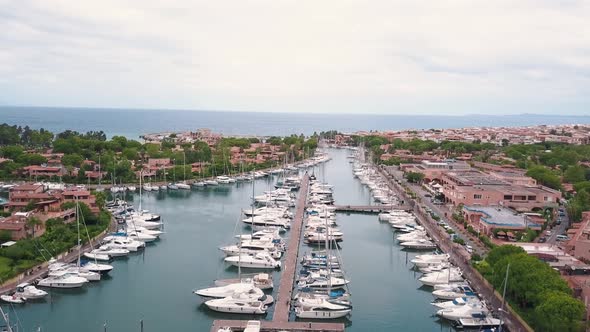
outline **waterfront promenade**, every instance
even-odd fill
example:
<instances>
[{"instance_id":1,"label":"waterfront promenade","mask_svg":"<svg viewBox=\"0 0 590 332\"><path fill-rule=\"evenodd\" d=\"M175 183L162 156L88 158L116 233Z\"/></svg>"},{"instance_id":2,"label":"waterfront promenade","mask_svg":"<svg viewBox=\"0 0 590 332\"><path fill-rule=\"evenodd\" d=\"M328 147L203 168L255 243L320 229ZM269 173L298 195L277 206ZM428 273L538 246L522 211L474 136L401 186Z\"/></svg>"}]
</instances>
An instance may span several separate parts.
<instances>
[{"instance_id":1,"label":"waterfront promenade","mask_svg":"<svg viewBox=\"0 0 590 332\"><path fill-rule=\"evenodd\" d=\"M470 263L470 255L463 246L453 242L443 228L439 227L436 222L424 209L405 193L402 187L391 178L388 173L379 168L379 172L387 181L388 186L393 190L406 202L408 202L416 216L419 220L421 225L424 226L428 233L435 241L441 250L450 255L450 262L461 269L463 276L490 307L496 309L496 313L500 318L504 320L505 326L508 331L517 332L533 331L531 327L518 316L508 304L504 302L501 296L479 273ZM500 311L503 306L504 310Z\"/></svg>"},{"instance_id":2,"label":"waterfront promenade","mask_svg":"<svg viewBox=\"0 0 590 332\"><path fill-rule=\"evenodd\" d=\"M25 283L33 283L37 280L44 277L48 274L48 261L41 264L36 266L35 266L16 277L8 281L0 287L0 295L7 294L13 292L18 284ZM76 261L78 258L78 249L75 247L66 252L54 257L59 261L69 263ZM91 242L96 246L96 244L101 242L108 233L113 230L114 225L113 221L109 228L93 238ZM81 253L92 250L92 243L88 243L82 246Z\"/></svg>"}]
</instances>

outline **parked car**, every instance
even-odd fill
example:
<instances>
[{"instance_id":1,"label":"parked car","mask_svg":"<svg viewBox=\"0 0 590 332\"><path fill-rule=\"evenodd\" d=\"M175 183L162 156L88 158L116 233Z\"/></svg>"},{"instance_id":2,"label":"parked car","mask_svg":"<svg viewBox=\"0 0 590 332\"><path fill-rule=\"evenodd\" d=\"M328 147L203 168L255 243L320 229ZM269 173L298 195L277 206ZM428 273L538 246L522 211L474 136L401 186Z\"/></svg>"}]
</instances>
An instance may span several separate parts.
<instances>
[{"instance_id":1,"label":"parked car","mask_svg":"<svg viewBox=\"0 0 590 332\"><path fill-rule=\"evenodd\" d=\"M544 233L548 236L549 236L553 233L549 230L548 230Z\"/></svg>"},{"instance_id":2,"label":"parked car","mask_svg":"<svg viewBox=\"0 0 590 332\"><path fill-rule=\"evenodd\" d=\"M557 241L568 241L569 239L569 237L565 235L557 235L556 238Z\"/></svg>"},{"instance_id":3,"label":"parked car","mask_svg":"<svg viewBox=\"0 0 590 332\"><path fill-rule=\"evenodd\" d=\"M545 238L547 237L540 237L538 240L539 243L545 243L547 239Z\"/></svg>"},{"instance_id":4,"label":"parked car","mask_svg":"<svg viewBox=\"0 0 590 332\"><path fill-rule=\"evenodd\" d=\"M428 198L432 197L432 195L428 193L424 195L424 197L428 197Z\"/></svg>"}]
</instances>

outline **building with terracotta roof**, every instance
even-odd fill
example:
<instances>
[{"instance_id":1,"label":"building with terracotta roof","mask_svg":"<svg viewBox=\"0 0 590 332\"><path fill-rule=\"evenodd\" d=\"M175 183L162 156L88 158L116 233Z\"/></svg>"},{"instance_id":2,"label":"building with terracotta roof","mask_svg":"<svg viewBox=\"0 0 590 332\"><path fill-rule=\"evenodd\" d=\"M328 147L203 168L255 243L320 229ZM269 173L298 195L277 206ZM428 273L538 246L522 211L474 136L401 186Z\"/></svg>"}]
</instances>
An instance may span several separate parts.
<instances>
[{"instance_id":1,"label":"building with terracotta roof","mask_svg":"<svg viewBox=\"0 0 590 332\"><path fill-rule=\"evenodd\" d=\"M67 174L67 170L63 167L57 166L46 166L32 165L30 166L26 166L22 168L22 172L24 176L35 177L48 177L46 178L55 177L59 177Z\"/></svg>"},{"instance_id":2,"label":"building with terracotta roof","mask_svg":"<svg viewBox=\"0 0 590 332\"><path fill-rule=\"evenodd\" d=\"M37 224L31 228L27 226L27 222L29 218L33 217L33 214L29 212L25 213L16 213L8 217L4 218L0 218L0 230L10 232L12 240L19 240L28 236L27 232L30 232L30 234L34 234L35 237L41 236L45 230L43 223Z\"/></svg>"},{"instance_id":3,"label":"building with terracotta roof","mask_svg":"<svg viewBox=\"0 0 590 332\"><path fill-rule=\"evenodd\" d=\"M529 211L533 210L557 207L562 195L560 191L554 190L540 185L534 186L521 185L508 183L497 177L477 171L464 171L462 172L449 172L442 174L442 191L445 201L454 205L500 206L508 207L518 211Z\"/></svg>"}]
</instances>

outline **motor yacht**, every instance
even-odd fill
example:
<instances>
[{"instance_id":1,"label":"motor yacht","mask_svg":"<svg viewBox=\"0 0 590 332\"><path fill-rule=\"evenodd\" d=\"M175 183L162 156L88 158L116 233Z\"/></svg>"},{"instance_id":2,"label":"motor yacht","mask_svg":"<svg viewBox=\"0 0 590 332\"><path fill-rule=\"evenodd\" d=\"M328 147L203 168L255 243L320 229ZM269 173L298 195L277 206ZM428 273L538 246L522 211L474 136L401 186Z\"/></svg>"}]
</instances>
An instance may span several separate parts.
<instances>
[{"instance_id":1,"label":"motor yacht","mask_svg":"<svg viewBox=\"0 0 590 332\"><path fill-rule=\"evenodd\" d=\"M270 254L261 252L253 256L247 255L242 255L226 257L224 260L232 265L241 267L252 268L272 269L281 267L281 262L274 259Z\"/></svg>"},{"instance_id":2,"label":"motor yacht","mask_svg":"<svg viewBox=\"0 0 590 332\"><path fill-rule=\"evenodd\" d=\"M59 288L77 288L81 287L85 284L88 283L88 279L63 271L55 274L42 279L38 282L38 286L44 287Z\"/></svg>"}]
</instances>

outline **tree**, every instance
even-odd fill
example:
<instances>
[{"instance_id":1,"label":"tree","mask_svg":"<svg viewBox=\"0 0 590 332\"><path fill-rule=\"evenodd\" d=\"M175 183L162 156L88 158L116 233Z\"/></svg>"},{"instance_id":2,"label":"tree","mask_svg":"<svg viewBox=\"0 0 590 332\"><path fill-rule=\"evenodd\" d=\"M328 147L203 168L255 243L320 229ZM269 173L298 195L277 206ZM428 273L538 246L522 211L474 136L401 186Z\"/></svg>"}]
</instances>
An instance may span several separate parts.
<instances>
[{"instance_id":1,"label":"tree","mask_svg":"<svg viewBox=\"0 0 590 332\"><path fill-rule=\"evenodd\" d=\"M27 212L29 211L33 211L36 207L36 205L34 201L32 200L31 199L23 209L23 211Z\"/></svg>"},{"instance_id":2,"label":"tree","mask_svg":"<svg viewBox=\"0 0 590 332\"><path fill-rule=\"evenodd\" d=\"M568 167L564 174L564 181L570 183L575 183L580 182L585 180L585 176L586 170L583 166L575 165L576 166L572 166Z\"/></svg>"},{"instance_id":3,"label":"tree","mask_svg":"<svg viewBox=\"0 0 590 332\"><path fill-rule=\"evenodd\" d=\"M539 183L548 187L555 189L561 189L561 182L558 176L554 174L551 170L543 166L537 165L538 166L533 166L528 170L526 174L531 177L535 179Z\"/></svg>"},{"instance_id":4,"label":"tree","mask_svg":"<svg viewBox=\"0 0 590 332\"><path fill-rule=\"evenodd\" d=\"M1 149L1 155L5 158L15 160L21 155L24 153L24 149L20 146L14 145L10 145L12 146L6 146Z\"/></svg>"},{"instance_id":5,"label":"tree","mask_svg":"<svg viewBox=\"0 0 590 332\"><path fill-rule=\"evenodd\" d=\"M412 183L417 183L421 182L424 178L424 174L415 172L407 172L405 176L408 181Z\"/></svg>"},{"instance_id":6,"label":"tree","mask_svg":"<svg viewBox=\"0 0 590 332\"><path fill-rule=\"evenodd\" d=\"M0 242L3 243L11 240L12 238L12 234L10 231L6 230L0 230Z\"/></svg>"},{"instance_id":7,"label":"tree","mask_svg":"<svg viewBox=\"0 0 590 332\"><path fill-rule=\"evenodd\" d=\"M582 326L581 321L584 317L585 309L584 304L580 301L562 293L556 292L549 292L543 294L544 299L542 303L536 307L534 311L536 330L539 331L580 331Z\"/></svg>"},{"instance_id":8,"label":"tree","mask_svg":"<svg viewBox=\"0 0 590 332\"><path fill-rule=\"evenodd\" d=\"M84 160L84 159L81 155L77 154L67 154L62 157L62 164L65 166L70 166L79 167Z\"/></svg>"},{"instance_id":9,"label":"tree","mask_svg":"<svg viewBox=\"0 0 590 332\"><path fill-rule=\"evenodd\" d=\"M282 138L274 136L269 138L266 141L266 143L268 143L272 145L281 145L283 142Z\"/></svg>"}]
</instances>

